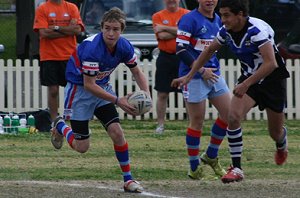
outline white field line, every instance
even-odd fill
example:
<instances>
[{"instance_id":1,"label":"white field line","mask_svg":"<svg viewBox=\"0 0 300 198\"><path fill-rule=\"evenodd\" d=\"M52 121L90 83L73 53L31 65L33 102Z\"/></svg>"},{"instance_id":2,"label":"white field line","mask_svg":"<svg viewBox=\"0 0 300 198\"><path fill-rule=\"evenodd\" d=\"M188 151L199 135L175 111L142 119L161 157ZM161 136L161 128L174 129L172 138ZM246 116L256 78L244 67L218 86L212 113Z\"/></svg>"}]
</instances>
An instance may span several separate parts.
<instances>
[{"instance_id":1,"label":"white field line","mask_svg":"<svg viewBox=\"0 0 300 198\"><path fill-rule=\"evenodd\" d=\"M106 186L98 184L88 184L69 182L71 183L59 182L41 181L30 181L23 180L21 181L4 181L7 183L15 183L28 185L28 184L47 185L67 186L73 187L86 188L91 188L104 189L112 191L118 191L123 192L123 189L110 187L111 186ZM167 196L149 192L143 191L145 192L140 193L139 195L152 197L163 198L182 198L180 197ZM3 180L2 182L4 182Z\"/></svg>"}]
</instances>

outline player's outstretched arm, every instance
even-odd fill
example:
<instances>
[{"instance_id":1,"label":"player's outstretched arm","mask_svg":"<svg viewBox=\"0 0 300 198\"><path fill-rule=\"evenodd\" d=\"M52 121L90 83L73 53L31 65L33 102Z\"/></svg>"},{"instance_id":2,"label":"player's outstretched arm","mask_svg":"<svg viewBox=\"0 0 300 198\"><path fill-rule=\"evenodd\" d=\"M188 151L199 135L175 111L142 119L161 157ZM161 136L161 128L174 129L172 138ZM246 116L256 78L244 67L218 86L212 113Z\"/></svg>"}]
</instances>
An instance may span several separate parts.
<instances>
[{"instance_id":1,"label":"player's outstretched arm","mask_svg":"<svg viewBox=\"0 0 300 198\"><path fill-rule=\"evenodd\" d=\"M174 87L180 88L181 86L185 85L190 82L190 81L197 72L201 73L202 76L204 80L209 80L213 82L217 81L218 76L213 73L214 69L204 69L204 66L207 61L209 61L209 60L217 50L221 48L221 45L217 42L216 38L207 48L206 47L197 58L190 66L191 68L190 72L186 75L179 78L177 78L172 81L171 86Z\"/></svg>"},{"instance_id":2,"label":"player's outstretched arm","mask_svg":"<svg viewBox=\"0 0 300 198\"><path fill-rule=\"evenodd\" d=\"M190 72L186 75L186 81L189 82L197 72L198 72L202 73L206 71L200 68L202 68L206 64L216 51L220 49L222 46L222 44L221 46L215 38L214 41L206 48L205 48L193 63L191 67L191 68Z\"/></svg>"}]
</instances>

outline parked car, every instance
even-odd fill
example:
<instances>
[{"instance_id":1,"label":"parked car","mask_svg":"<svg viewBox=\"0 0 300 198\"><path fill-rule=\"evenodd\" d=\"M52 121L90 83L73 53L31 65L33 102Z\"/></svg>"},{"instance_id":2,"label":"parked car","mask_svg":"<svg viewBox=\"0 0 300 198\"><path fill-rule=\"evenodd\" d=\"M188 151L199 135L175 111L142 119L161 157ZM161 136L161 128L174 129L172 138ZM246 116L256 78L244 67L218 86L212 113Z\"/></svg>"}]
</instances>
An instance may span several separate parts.
<instances>
[{"instance_id":1,"label":"parked car","mask_svg":"<svg viewBox=\"0 0 300 198\"><path fill-rule=\"evenodd\" d=\"M298 19L296 23L292 29L282 41L280 42L279 43L277 47L278 47L280 53L284 59L300 59L300 19Z\"/></svg>"}]
</instances>

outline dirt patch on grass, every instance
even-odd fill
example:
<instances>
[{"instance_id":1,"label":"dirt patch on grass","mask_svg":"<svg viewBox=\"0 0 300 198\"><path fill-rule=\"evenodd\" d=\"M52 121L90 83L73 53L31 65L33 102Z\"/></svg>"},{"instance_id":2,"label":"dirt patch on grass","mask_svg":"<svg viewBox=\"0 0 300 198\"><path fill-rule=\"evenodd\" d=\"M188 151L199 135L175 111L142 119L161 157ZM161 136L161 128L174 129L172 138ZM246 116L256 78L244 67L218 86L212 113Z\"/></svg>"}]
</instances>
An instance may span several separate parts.
<instances>
[{"instance_id":1,"label":"dirt patch on grass","mask_svg":"<svg viewBox=\"0 0 300 198\"><path fill-rule=\"evenodd\" d=\"M284 180L246 180L242 182L229 184L223 184L219 181L198 181L188 180L186 181L146 181L142 182L145 189L145 192L141 194L124 193L122 189L122 182L112 181L103 181L99 182L93 181L16 181L0 181L0 197L11 198L19 197L26 198L32 198L39 197L48 198L52 197L58 198L62 197L83 198L92 198L105 197L109 198L120 197L184 197L188 198L197 197L247 197L295 197L299 197L300 191L300 181L296 180L282 181Z\"/></svg>"}]
</instances>

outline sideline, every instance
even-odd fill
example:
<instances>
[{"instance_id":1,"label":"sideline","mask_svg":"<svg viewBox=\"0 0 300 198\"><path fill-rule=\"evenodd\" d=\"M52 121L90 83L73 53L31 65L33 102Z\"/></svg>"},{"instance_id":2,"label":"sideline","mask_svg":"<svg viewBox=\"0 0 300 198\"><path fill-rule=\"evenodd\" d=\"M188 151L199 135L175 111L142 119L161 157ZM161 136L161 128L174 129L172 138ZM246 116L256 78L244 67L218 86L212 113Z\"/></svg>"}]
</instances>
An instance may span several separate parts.
<instances>
[{"instance_id":1,"label":"sideline","mask_svg":"<svg viewBox=\"0 0 300 198\"><path fill-rule=\"evenodd\" d=\"M65 186L83 188L90 188L105 189L111 191L115 191L124 192L123 189L110 187L111 186L106 186L98 184L91 184L77 183L73 181L69 182L71 183L62 182L58 181L59 182L43 181L33 181L25 180L21 180L19 181L6 181L4 182L11 183L15 183L28 185L29 184L48 185ZM183 198L181 197L177 197L162 195L145 191L141 193L137 193L137 195L147 196L149 197L166 198Z\"/></svg>"}]
</instances>

